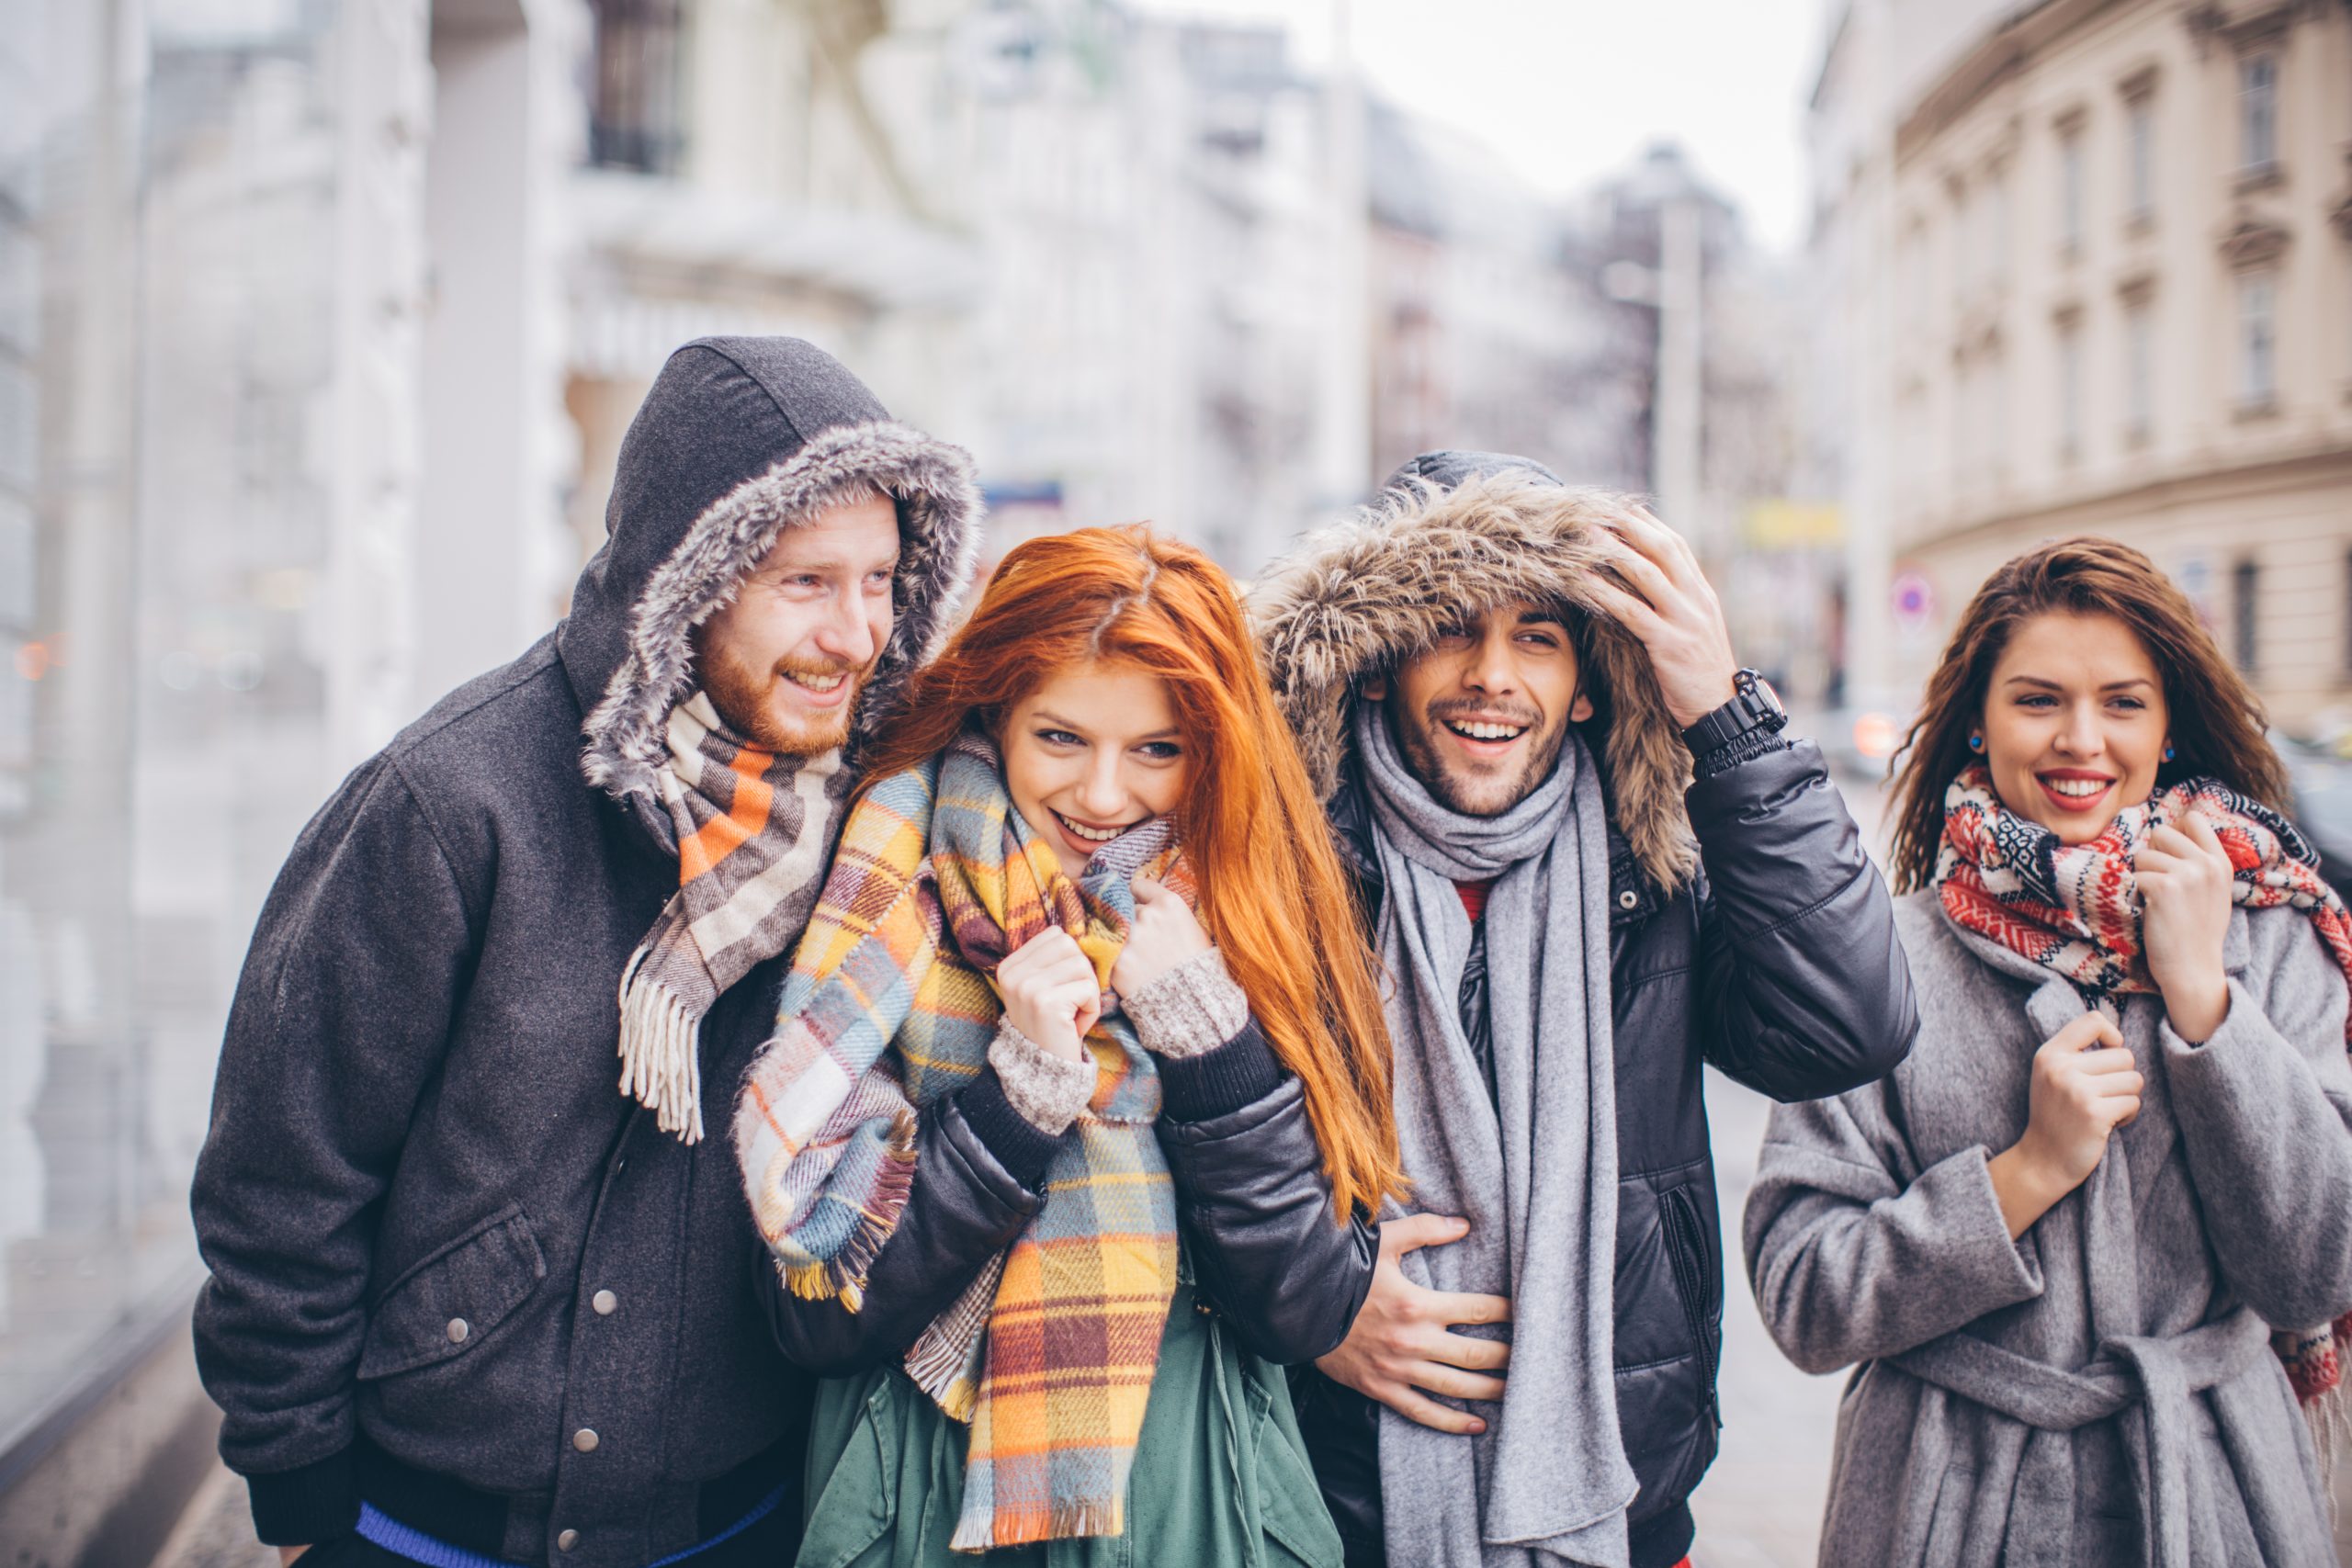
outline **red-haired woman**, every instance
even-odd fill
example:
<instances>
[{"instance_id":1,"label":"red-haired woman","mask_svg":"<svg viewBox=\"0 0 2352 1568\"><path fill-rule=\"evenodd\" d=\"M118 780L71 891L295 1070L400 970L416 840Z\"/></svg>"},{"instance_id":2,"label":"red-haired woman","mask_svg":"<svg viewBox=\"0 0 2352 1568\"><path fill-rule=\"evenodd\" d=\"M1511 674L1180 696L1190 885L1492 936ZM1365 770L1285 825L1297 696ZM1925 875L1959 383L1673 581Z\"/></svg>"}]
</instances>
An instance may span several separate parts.
<instances>
[{"instance_id":1,"label":"red-haired woman","mask_svg":"<svg viewBox=\"0 0 2352 1568\"><path fill-rule=\"evenodd\" d=\"M1909 1059L1887 1079L1828 1101L1776 1108L1745 1220L1751 1275L1764 1319L1783 1348L1808 1371L1862 1364L1843 1402L1821 1553L1824 1564L1987 1563L2333 1564L2314 1434L2341 1418L2332 1323L2352 1304L2352 1075L2346 1053L2352 927L2305 840L2277 810L2284 782L2255 700L2176 588L2138 551L2086 537L2042 547L1999 568L1964 612L1910 736L1896 797L1893 877L1923 1026Z\"/></svg>"},{"instance_id":2,"label":"red-haired woman","mask_svg":"<svg viewBox=\"0 0 2352 1568\"><path fill-rule=\"evenodd\" d=\"M1336 1565L1340 1553L1272 1363L1308 1360L1343 1337L1357 1292L1321 1288L1374 1247L1357 1216L1402 1187L1374 967L1349 919L1351 892L1225 574L1201 552L1136 528L1081 530L1015 547L880 743L783 998L779 1031L748 1077L736 1132L753 1210L788 1289L776 1296L778 1332L796 1363L826 1375L811 1439L803 1562L907 1565L978 1551L1060 1562L1259 1561L1268 1552Z\"/></svg>"}]
</instances>

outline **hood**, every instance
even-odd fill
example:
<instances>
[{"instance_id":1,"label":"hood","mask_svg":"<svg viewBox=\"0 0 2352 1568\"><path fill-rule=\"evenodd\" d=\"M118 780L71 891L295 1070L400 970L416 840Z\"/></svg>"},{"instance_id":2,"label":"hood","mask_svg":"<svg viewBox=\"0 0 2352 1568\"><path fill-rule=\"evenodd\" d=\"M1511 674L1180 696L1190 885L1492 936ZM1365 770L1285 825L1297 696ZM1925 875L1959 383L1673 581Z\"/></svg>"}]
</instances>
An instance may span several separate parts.
<instances>
[{"instance_id":1,"label":"hood","mask_svg":"<svg viewBox=\"0 0 2352 1568\"><path fill-rule=\"evenodd\" d=\"M836 360L803 341L777 336L698 339L673 354L624 437L606 516L607 540L581 573L557 646L586 718L582 770L588 781L617 797L655 797L655 773L667 760L664 730L671 709L693 691L691 631L726 602L782 532L876 488L896 499L901 538L893 630L860 703L849 746L852 758L889 711L911 671L936 652L977 558L981 505L968 453L892 421L871 391Z\"/></svg>"},{"instance_id":2,"label":"hood","mask_svg":"<svg viewBox=\"0 0 2352 1568\"><path fill-rule=\"evenodd\" d=\"M1634 637L1600 611L1591 585L1608 570L1592 542L1600 517L1626 502L1611 492L1566 485L1539 463L1498 454L1441 452L1418 457L1391 476L1379 498L1351 521L1314 535L1260 577L1248 604L1274 693L1298 739L1310 777L1327 804L1351 774L1351 727L1358 685L1427 649L1455 616L1515 602L1566 603L1586 612L1585 666L1596 678L1596 717L1583 728L1605 775L1611 819L1654 883L1672 891L1688 882L1698 862L1683 804L1692 762L1656 683L1646 652Z\"/></svg>"}]
</instances>

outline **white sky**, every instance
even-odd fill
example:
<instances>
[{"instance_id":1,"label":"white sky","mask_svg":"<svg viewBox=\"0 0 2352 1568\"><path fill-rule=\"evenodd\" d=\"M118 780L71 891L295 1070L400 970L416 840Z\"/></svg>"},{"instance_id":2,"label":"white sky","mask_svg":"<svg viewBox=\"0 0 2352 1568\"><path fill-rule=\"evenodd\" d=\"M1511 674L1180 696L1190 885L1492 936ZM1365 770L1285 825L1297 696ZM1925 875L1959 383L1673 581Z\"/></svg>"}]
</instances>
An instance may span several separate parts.
<instances>
[{"instance_id":1,"label":"white sky","mask_svg":"<svg viewBox=\"0 0 2352 1568\"><path fill-rule=\"evenodd\" d=\"M1350 4L1355 54L1370 85L1385 98L1485 141L1512 170L1546 195L1566 195L1631 162L1651 141L1666 135L1680 141L1702 176L1738 203L1755 241L1784 250L1799 239L1805 199L1800 123L1820 55L1827 0L1136 0L1142 8L1160 14L1277 21L1289 25L1295 61L1317 69L1329 59L1335 5Z\"/></svg>"}]
</instances>

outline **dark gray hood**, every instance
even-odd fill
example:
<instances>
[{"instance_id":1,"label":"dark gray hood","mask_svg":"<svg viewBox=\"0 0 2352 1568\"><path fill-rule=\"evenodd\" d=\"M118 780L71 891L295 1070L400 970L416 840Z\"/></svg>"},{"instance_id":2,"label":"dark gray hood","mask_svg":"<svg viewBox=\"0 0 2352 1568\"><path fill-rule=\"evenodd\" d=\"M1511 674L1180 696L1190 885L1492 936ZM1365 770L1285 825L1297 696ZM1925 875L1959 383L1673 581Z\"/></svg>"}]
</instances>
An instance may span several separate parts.
<instances>
[{"instance_id":1,"label":"dark gray hood","mask_svg":"<svg viewBox=\"0 0 2352 1568\"><path fill-rule=\"evenodd\" d=\"M797 338L703 338L674 352L655 381L624 439L606 516L607 540L581 574L557 646L586 718L582 773L615 797L652 799L669 711L693 689L691 630L726 602L782 531L877 488L896 499L902 541L893 629L852 732L853 754L892 706L909 673L937 650L977 558L981 505L967 452L894 422L870 390L829 355Z\"/></svg>"}]
</instances>

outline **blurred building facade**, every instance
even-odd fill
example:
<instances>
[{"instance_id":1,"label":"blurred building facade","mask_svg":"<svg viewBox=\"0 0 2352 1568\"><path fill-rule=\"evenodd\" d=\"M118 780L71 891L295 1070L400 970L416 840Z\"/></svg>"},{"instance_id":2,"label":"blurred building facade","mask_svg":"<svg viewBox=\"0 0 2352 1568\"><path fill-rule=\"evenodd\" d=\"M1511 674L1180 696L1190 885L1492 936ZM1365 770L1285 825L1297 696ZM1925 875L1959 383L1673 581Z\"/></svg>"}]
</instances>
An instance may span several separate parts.
<instances>
[{"instance_id":1,"label":"blurred building facade","mask_svg":"<svg viewBox=\"0 0 2352 1568\"><path fill-rule=\"evenodd\" d=\"M558 294L544 196L560 183L576 30L569 3L517 0L0 0L0 1532L18 1562L142 1561L209 1445L210 1419L189 1365L186 1314L198 1270L185 1198L229 997L258 907L296 831L339 777L461 673L512 655L546 626L572 555L560 532L560 313L532 308Z\"/></svg>"},{"instance_id":2,"label":"blurred building facade","mask_svg":"<svg viewBox=\"0 0 2352 1568\"><path fill-rule=\"evenodd\" d=\"M2352 12L2336 3L2173 5L2056 0L1905 35L1906 7L1871 0L1852 6L1830 51L1815 106L1824 337L1842 359L1849 505L1875 556L1860 592L1880 619L1886 696L1914 689L1966 597L1994 565L2039 541L2087 531L2143 547L2189 592L2285 727L2338 728L2352 694ZM1889 80L1908 85L1872 103L1866 96Z\"/></svg>"}]
</instances>

